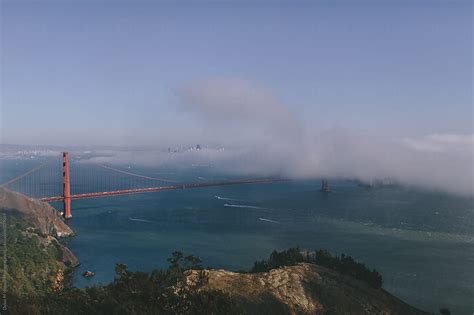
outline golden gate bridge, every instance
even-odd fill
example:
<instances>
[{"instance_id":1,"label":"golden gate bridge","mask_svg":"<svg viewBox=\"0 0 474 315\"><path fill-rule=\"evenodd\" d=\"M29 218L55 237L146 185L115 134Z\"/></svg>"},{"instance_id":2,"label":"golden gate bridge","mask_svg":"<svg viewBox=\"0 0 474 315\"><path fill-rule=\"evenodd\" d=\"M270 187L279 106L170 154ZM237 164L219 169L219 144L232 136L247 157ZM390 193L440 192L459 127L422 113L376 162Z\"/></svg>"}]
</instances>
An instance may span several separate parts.
<instances>
[{"instance_id":1,"label":"golden gate bridge","mask_svg":"<svg viewBox=\"0 0 474 315\"><path fill-rule=\"evenodd\" d=\"M182 182L175 180L144 175L102 164L77 161L71 164L68 152L62 152L62 165L59 158L52 158L20 175L15 177L0 185L29 196L47 202L63 202L63 214L66 219L72 218L71 201L76 200L155 192L171 190L197 188L228 185L272 183L283 180L272 178L254 178L227 180L221 180L206 182Z\"/></svg>"}]
</instances>

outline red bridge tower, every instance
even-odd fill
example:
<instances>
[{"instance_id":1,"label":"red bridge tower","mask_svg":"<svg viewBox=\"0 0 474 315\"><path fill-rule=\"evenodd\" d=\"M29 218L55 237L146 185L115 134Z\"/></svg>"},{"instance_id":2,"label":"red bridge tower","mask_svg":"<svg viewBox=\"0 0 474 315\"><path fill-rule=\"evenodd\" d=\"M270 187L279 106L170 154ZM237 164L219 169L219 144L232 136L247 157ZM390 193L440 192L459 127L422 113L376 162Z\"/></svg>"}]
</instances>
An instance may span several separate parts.
<instances>
[{"instance_id":1,"label":"red bridge tower","mask_svg":"<svg viewBox=\"0 0 474 315\"><path fill-rule=\"evenodd\" d=\"M72 218L71 209L71 200L70 185L69 164L69 156L68 152L63 152L63 192L64 212L64 216L67 220L68 219Z\"/></svg>"}]
</instances>

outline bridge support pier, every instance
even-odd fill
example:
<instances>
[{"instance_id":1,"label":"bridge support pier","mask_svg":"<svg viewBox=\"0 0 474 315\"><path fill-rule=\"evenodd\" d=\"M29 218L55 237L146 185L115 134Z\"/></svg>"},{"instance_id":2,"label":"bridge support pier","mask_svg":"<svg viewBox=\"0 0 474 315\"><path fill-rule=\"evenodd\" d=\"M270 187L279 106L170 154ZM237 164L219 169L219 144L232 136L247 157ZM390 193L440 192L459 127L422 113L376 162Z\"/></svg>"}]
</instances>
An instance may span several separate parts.
<instances>
[{"instance_id":1,"label":"bridge support pier","mask_svg":"<svg viewBox=\"0 0 474 315\"><path fill-rule=\"evenodd\" d=\"M72 218L71 209L71 200L70 185L69 164L69 156L68 152L63 152L63 192L64 212L64 216L67 220L68 219Z\"/></svg>"}]
</instances>

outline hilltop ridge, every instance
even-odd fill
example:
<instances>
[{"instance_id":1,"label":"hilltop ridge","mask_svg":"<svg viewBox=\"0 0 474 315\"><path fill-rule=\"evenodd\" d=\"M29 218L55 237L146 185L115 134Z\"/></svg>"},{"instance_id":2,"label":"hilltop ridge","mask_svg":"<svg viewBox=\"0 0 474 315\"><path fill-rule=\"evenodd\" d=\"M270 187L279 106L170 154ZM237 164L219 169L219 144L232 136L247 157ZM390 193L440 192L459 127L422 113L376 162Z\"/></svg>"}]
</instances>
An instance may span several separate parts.
<instances>
[{"instance_id":1,"label":"hilltop ridge","mask_svg":"<svg viewBox=\"0 0 474 315\"><path fill-rule=\"evenodd\" d=\"M222 291L229 295L232 300L243 309L245 314L261 314L266 313L281 314L390 314L423 315L428 314L405 303L382 289L376 289L365 282L318 265L307 263L300 263L296 265L273 269L267 272L255 273L237 273L224 270L206 270L208 281L204 288ZM196 271L190 274L191 279Z\"/></svg>"}]
</instances>

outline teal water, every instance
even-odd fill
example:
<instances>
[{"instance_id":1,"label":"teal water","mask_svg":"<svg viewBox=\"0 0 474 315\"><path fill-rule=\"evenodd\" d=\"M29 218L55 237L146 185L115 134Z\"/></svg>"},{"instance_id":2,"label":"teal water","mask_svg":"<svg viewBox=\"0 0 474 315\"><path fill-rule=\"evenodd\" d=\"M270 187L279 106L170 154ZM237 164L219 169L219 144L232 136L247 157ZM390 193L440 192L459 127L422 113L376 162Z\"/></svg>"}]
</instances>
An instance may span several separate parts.
<instances>
[{"instance_id":1,"label":"teal water","mask_svg":"<svg viewBox=\"0 0 474 315\"><path fill-rule=\"evenodd\" d=\"M283 249L297 245L310 250L324 248L336 254L346 253L380 271L383 276L385 289L405 301L424 310L436 313L440 307L447 307L455 314L472 314L474 310L474 206L472 198L453 196L442 193L417 191L401 187L361 188L355 182L331 180L332 194L319 193L320 180L266 184L216 187L162 192L73 202L73 219L70 223L77 233L67 244L83 264L76 270L74 282L80 287L109 282L113 279L115 263L126 263L130 269L147 271L166 266L166 259L174 249L202 257L205 266L235 270L250 268L255 260L267 257L273 249ZM168 175L196 181L217 176L199 169L189 172L168 170ZM96 276L89 280L80 275L86 270L96 271Z\"/></svg>"}]
</instances>

